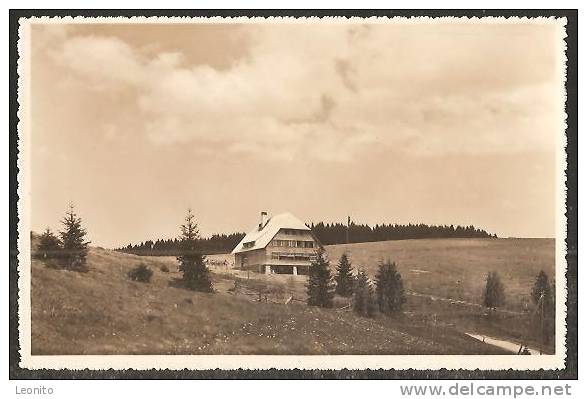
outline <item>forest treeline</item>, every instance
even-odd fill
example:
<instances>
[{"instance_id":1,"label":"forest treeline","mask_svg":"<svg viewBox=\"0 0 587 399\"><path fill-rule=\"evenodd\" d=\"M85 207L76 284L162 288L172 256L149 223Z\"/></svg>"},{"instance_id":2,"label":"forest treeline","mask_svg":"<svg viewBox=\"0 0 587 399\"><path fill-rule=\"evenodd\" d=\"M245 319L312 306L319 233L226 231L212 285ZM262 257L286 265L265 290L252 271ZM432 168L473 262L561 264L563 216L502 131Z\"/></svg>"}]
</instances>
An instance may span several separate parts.
<instances>
[{"instance_id":1,"label":"forest treeline","mask_svg":"<svg viewBox=\"0 0 587 399\"><path fill-rule=\"evenodd\" d=\"M137 244L129 244L124 247L116 249L117 251L139 255L148 256L176 256L180 254L180 250L181 240L177 238L169 239L148 240ZM214 254L227 253L231 251L240 241L244 237L245 233L233 233L231 234L215 234L209 237L196 239L196 247L198 252L209 255Z\"/></svg>"},{"instance_id":2,"label":"forest treeline","mask_svg":"<svg viewBox=\"0 0 587 399\"><path fill-rule=\"evenodd\" d=\"M322 245L342 244L347 242L347 237L349 243L356 243L410 239L439 238L490 238L497 237L484 230L469 226L410 224L405 225L399 224L377 224L372 227L366 224L360 224L350 223L347 230L347 225L342 223L326 223L320 222L308 224ZM175 238L171 239L148 240L137 244L129 244L125 247L117 248L118 251L140 255L165 256L176 256L179 252L180 239ZM245 235L244 233L234 233L230 234L215 234L209 237L197 239L197 249L203 254L210 254L229 253Z\"/></svg>"},{"instance_id":3,"label":"forest treeline","mask_svg":"<svg viewBox=\"0 0 587 399\"><path fill-rule=\"evenodd\" d=\"M491 234L484 230L475 228L474 226L466 226L414 224L377 224L372 227L366 224L356 224L351 222L348 227L348 243L355 243L411 239L438 238L491 238L496 236ZM321 222L316 224L312 223L309 226L323 245L342 244L347 242L347 225L342 223L326 223Z\"/></svg>"}]
</instances>

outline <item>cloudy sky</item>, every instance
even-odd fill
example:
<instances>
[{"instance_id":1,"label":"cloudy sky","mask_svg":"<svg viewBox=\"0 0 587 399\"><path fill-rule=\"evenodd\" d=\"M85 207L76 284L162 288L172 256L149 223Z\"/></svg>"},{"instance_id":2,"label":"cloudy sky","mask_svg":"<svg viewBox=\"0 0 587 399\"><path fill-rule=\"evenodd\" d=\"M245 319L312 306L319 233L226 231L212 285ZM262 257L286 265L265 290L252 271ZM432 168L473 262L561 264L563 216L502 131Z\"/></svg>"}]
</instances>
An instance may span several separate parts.
<instances>
[{"instance_id":1,"label":"cloudy sky","mask_svg":"<svg viewBox=\"0 0 587 399\"><path fill-rule=\"evenodd\" d=\"M35 24L31 32L32 229L57 228L69 201L74 202L95 245L116 246L151 238L176 237L187 207L193 208L203 234L249 230L263 209L271 214L289 211L305 221L344 221L349 214L356 222L381 223L473 224L502 236L553 237L555 233L555 144L561 133L560 70L559 57L560 25L545 22L471 24L465 21L417 23L405 22L354 23L156 24Z\"/></svg>"}]
</instances>

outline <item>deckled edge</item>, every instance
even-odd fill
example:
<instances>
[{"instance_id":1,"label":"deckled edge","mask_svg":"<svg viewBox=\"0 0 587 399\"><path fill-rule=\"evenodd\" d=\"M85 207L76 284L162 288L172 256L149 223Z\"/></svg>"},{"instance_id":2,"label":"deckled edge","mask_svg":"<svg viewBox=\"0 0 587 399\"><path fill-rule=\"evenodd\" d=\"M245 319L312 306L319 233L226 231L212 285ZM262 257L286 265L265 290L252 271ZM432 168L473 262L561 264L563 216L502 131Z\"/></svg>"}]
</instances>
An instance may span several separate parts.
<instances>
[{"instance_id":1,"label":"deckled edge","mask_svg":"<svg viewBox=\"0 0 587 399\"><path fill-rule=\"evenodd\" d=\"M561 104L563 119L563 133L567 130L565 106L567 96L565 85L567 77L566 32L567 19L563 17L518 17L514 16L502 17L459 17L399 16L345 17L341 16L331 17L198 17L185 16L179 17L142 16L124 17L48 17L37 17L19 18L17 75L19 81L17 93L18 103L18 126L19 138L17 143L18 203L18 291L26 295L18 295L19 321L19 352L21 360L20 366L24 368L43 369L31 364L30 295L30 235L26 227L30 225L30 179L26 167L30 151L30 141L23 145L22 132L30 128L28 116L21 104L29 105L30 97L29 76L29 49L26 45L30 39L30 23L37 23L217 23L302 23L330 21L336 23L390 23L451 23L457 20L461 23L511 23L513 19L518 23L533 23L546 22L558 24L561 31L561 47L562 55L558 62L564 72L562 82L563 99ZM557 229L556 246L556 276L563 276L556 279L557 288L557 357L563 352L562 363L554 367L520 368L455 367L449 370L555 370L564 368L567 351L566 305L568 297L566 275L567 270L565 256L567 249L566 207L567 189L566 169L567 161L566 147L568 143L567 136L563 134L562 144L562 153L557 147L557 157L560 161L557 165L557 191L563 200L557 199L557 222L562 223L562 238ZM427 360L421 359L422 363L427 364L426 368L412 367L401 370L448 370L442 366L431 368ZM69 366L54 369L89 370L88 366L73 367ZM152 366L132 367L136 370L155 370ZM339 367L335 370L367 370L363 368ZM262 370L274 369L290 370L290 367L267 367ZM186 367L165 367L169 370L180 370ZM193 370L213 370L212 366L207 368L193 368ZM106 366L92 369L100 370L112 367ZM28 324L28 328L22 323L23 319ZM230 367L222 370L238 370ZM558 331L561 326L563 330L563 335ZM558 308L563 303L562 313ZM316 368L302 368L297 369L308 370ZM422 355L408 355L413 358ZM259 368L245 368L252 371ZM21 265L29 265L28 270ZM128 355L136 359L138 355ZM559 270L562 264L564 273ZM458 355L442 355L448 357ZM561 169L563 178L560 180ZM319 370L334 370L327 368ZM249 357L255 355L243 355ZM119 370L129 369L125 367Z\"/></svg>"}]
</instances>

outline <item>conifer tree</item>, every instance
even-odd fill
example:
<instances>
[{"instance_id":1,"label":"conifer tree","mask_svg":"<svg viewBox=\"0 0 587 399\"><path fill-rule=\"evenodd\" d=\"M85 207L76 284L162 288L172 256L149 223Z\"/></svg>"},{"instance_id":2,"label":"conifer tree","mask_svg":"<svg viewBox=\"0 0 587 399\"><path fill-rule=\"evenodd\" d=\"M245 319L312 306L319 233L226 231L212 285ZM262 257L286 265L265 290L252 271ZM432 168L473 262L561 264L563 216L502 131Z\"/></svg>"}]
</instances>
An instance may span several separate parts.
<instances>
[{"instance_id":1,"label":"conifer tree","mask_svg":"<svg viewBox=\"0 0 587 399\"><path fill-rule=\"evenodd\" d=\"M549 301L552 296L551 291L551 286L550 286L547 274L542 270L541 270L536 277L536 278L531 294L532 300L534 304L538 305L543 298L545 298Z\"/></svg>"},{"instance_id":2,"label":"conifer tree","mask_svg":"<svg viewBox=\"0 0 587 399\"><path fill-rule=\"evenodd\" d=\"M400 313L403 305L406 301L401 274L397 270L395 262L388 261L380 264L375 278L376 284L376 296L379 309L382 313L389 315Z\"/></svg>"},{"instance_id":3,"label":"conifer tree","mask_svg":"<svg viewBox=\"0 0 587 399\"><path fill-rule=\"evenodd\" d=\"M547 344L554 335L555 319L555 307L554 284L550 284L547 274L542 269L537 276L531 293L532 300L536 306L535 318L535 322L542 336L542 342Z\"/></svg>"},{"instance_id":4,"label":"conifer tree","mask_svg":"<svg viewBox=\"0 0 587 399\"><path fill-rule=\"evenodd\" d=\"M376 308L372 285L364 270L359 270L357 276L354 286L353 301L353 309L358 315L369 317L374 317Z\"/></svg>"},{"instance_id":5,"label":"conifer tree","mask_svg":"<svg viewBox=\"0 0 587 399\"><path fill-rule=\"evenodd\" d=\"M324 250L320 248L318 251L316 258L312 263L309 269L309 275L307 288L308 300L308 305L322 307L332 307L334 294L334 289L328 261L325 257Z\"/></svg>"},{"instance_id":6,"label":"conifer tree","mask_svg":"<svg viewBox=\"0 0 587 399\"><path fill-rule=\"evenodd\" d=\"M337 269L337 274L335 277L336 284L336 288L335 292L339 295L345 297L350 297L353 293L353 288L354 278L352 274L352 266L350 262L346 253L343 253L339 261Z\"/></svg>"},{"instance_id":7,"label":"conifer tree","mask_svg":"<svg viewBox=\"0 0 587 399\"><path fill-rule=\"evenodd\" d=\"M85 241L86 231L82 226L82 220L75 212L74 205L70 203L69 208L61 222L64 229L60 232L60 236L62 245L62 250L59 258L64 268L71 270L83 271L87 271L86 259L88 251L88 247L89 241Z\"/></svg>"},{"instance_id":8,"label":"conifer tree","mask_svg":"<svg viewBox=\"0 0 587 399\"><path fill-rule=\"evenodd\" d=\"M183 274L183 281L186 287L194 291L209 292L213 292L213 287L210 273L205 263L205 256L198 251L197 245L199 237L199 232L198 227L191 209L189 209L185 218L185 223L180 226L181 232L180 241L181 251L181 255L177 257L179 264L179 269Z\"/></svg>"},{"instance_id":9,"label":"conifer tree","mask_svg":"<svg viewBox=\"0 0 587 399\"><path fill-rule=\"evenodd\" d=\"M488 273L486 280L486 285L484 293L484 306L491 309L495 309L501 306L505 303L505 297L504 288L502 284L499 276L497 272L493 271Z\"/></svg>"},{"instance_id":10,"label":"conifer tree","mask_svg":"<svg viewBox=\"0 0 587 399\"><path fill-rule=\"evenodd\" d=\"M61 242L57 236L51 231L48 227L39 238L39 244L37 248L37 257L44 259L51 259L56 258L60 254L61 248Z\"/></svg>"}]
</instances>

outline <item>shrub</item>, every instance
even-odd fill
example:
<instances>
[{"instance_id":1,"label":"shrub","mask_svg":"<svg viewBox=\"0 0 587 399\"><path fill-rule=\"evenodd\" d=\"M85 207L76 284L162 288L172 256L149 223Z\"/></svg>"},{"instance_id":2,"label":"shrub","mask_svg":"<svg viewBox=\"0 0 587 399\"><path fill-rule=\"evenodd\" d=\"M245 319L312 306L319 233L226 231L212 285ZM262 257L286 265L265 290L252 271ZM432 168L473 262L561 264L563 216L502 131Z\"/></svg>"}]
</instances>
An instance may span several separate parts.
<instances>
[{"instance_id":1,"label":"shrub","mask_svg":"<svg viewBox=\"0 0 587 399\"><path fill-rule=\"evenodd\" d=\"M152 270L147 266L143 264L140 264L140 265L134 268L128 272L128 278L134 281L149 283L153 274Z\"/></svg>"},{"instance_id":2,"label":"shrub","mask_svg":"<svg viewBox=\"0 0 587 399\"><path fill-rule=\"evenodd\" d=\"M527 346L524 346L519 352L520 355L531 355L531 354Z\"/></svg>"},{"instance_id":3,"label":"shrub","mask_svg":"<svg viewBox=\"0 0 587 399\"><path fill-rule=\"evenodd\" d=\"M170 271L167 265L162 265L160 268L161 271L165 273L168 273Z\"/></svg>"}]
</instances>

